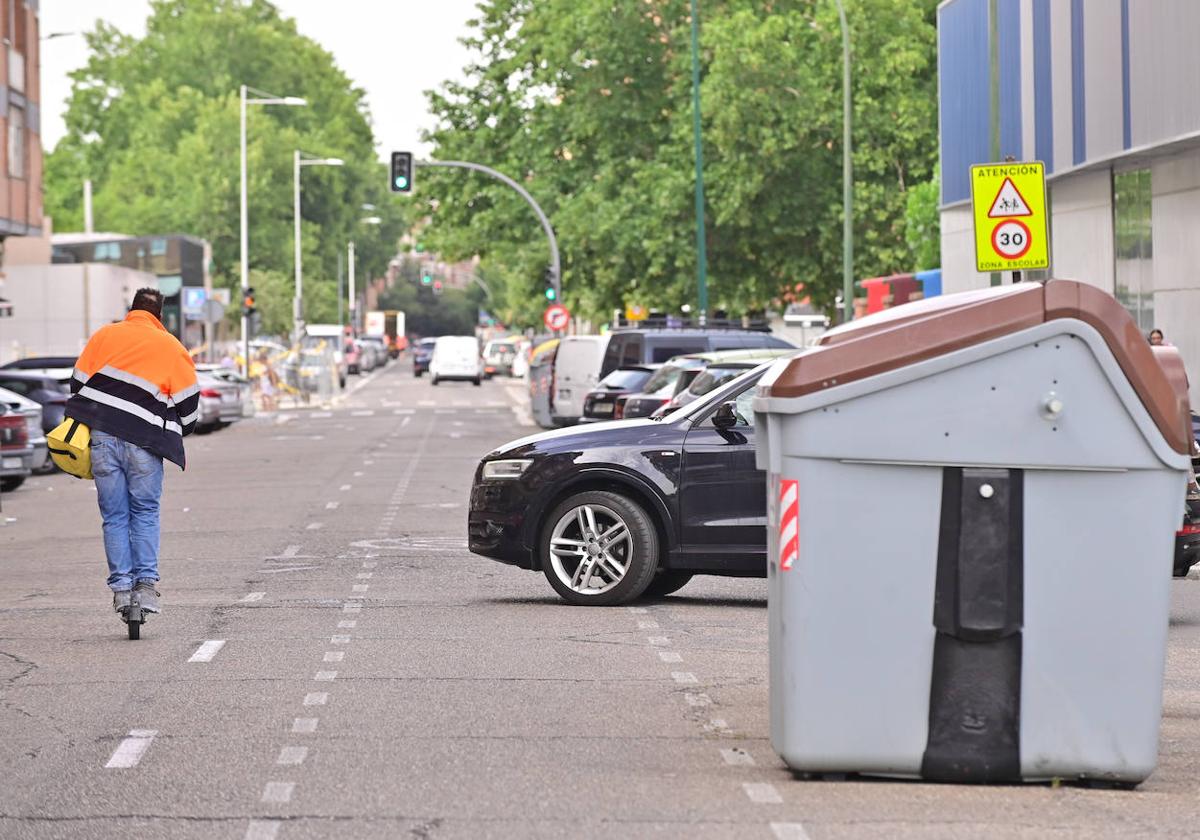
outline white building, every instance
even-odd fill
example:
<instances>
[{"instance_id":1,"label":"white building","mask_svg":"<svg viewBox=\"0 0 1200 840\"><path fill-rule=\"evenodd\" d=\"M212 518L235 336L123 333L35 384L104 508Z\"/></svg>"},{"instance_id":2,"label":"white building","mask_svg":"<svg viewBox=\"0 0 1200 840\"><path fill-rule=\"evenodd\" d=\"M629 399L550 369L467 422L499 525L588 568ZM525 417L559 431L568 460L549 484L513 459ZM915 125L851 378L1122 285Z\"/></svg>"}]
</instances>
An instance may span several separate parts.
<instances>
[{"instance_id":1,"label":"white building","mask_svg":"<svg viewBox=\"0 0 1200 840\"><path fill-rule=\"evenodd\" d=\"M990 275L975 272L968 166L992 161L991 95L993 80L998 88L1000 159L1041 160L1046 163L1051 217L1052 275L1094 284L1117 296L1145 332L1157 326L1182 352L1190 374L1192 405L1200 405L1200 226L1200 1L1188 0L997 0L995 20L989 19L989 0L945 0L938 10L943 283L946 293L989 285ZM998 60L993 72L990 56L994 42Z\"/></svg>"}]
</instances>

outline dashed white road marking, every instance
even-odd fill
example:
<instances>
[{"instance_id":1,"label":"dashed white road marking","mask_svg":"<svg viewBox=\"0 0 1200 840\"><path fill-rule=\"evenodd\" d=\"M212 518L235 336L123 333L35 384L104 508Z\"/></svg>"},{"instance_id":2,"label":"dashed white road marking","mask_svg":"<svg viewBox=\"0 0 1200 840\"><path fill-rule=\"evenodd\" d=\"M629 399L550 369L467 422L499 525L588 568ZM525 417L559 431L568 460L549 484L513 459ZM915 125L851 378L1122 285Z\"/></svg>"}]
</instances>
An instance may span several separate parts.
<instances>
[{"instance_id":1,"label":"dashed white road marking","mask_svg":"<svg viewBox=\"0 0 1200 840\"><path fill-rule=\"evenodd\" d=\"M348 491L352 488L350 484L344 484L339 487L339 490L343 492Z\"/></svg>"},{"instance_id":2,"label":"dashed white road marking","mask_svg":"<svg viewBox=\"0 0 1200 840\"><path fill-rule=\"evenodd\" d=\"M323 661L329 663L341 662L344 658L345 654L343 651L329 651L324 654Z\"/></svg>"},{"instance_id":3,"label":"dashed white road marking","mask_svg":"<svg viewBox=\"0 0 1200 840\"><path fill-rule=\"evenodd\" d=\"M310 418L317 419L325 419L330 418L333 416L332 412L313 412L310 414Z\"/></svg>"},{"instance_id":4,"label":"dashed white road marking","mask_svg":"<svg viewBox=\"0 0 1200 840\"><path fill-rule=\"evenodd\" d=\"M406 416L401 423L402 428L408 425L411 421L411 416Z\"/></svg>"},{"instance_id":5,"label":"dashed white road marking","mask_svg":"<svg viewBox=\"0 0 1200 840\"><path fill-rule=\"evenodd\" d=\"M242 602L252 602L261 601L265 596L266 592L250 592L239 601Z\"/></svg>"},{"instance_id":6,"label":"dashed white road marking","mask_svg":"<svg viewBox=\"0 0 1200 840\"><path fill-rule=\"evenodd\" d=\"M666 663L678 663L683 661L683 658L681 654L675 651L659 651L658 655L661 660Z\"/></svg>"},{"instance_id":7,"label":"dashed white road marking","mask_svg":"<svg viewBox=\"0 0 1200 840\"><path fill-rule=\"evenodd\" d=\"M362 605L358 603L345 603L342 608L342 612L349 614L359 613L362 609Z\"/></svg>"},{"instance_id":8,"label":"dashed white road marking","mask_svg":"<svg viewBox=\"0 0 1200 840\"><path fill-rule=\"evenodd\" d=\"M351 588L355 592L365 592L369 590L369 584L356 584Z\"/></svg>"},{"instance_id":9,"label":"dashed white road marking","mask_svg":"<svg viewBox=\"0 0 1200 840\"><path fill-rule=\"evenodd\" d=\"M122 740L106 764L106 769L129 769L137 766L157 734L157 730L134 729L129 732L127 737Z\"/></svg>"},{"instance_id":10,"label":"dashed white road marking","mask_svg":"<svg viewBox=\"0 0 1200 840\"><path fill-rule=\"evenodd\" d=\"M364 473L363 471L356 471L353 473L353 477L361 477L365 474Z\"/></svg>"},{"instance_id":11,"label":"dashed white road marking","mask_svg":"<svg viewBox=\"0 0 1200 840\"><path fill-rule=\"evenodd\" d=\"M319 530L324 527L323 523L319 522L310 522L306 527L307 530Z\"/></svg>"},{"instance_id":12,"label":"dashed white road marking","mask_svg":"<svg viewBox=\"0 0 1200 840\"><path fill-rule=\"evenodd\" d=\"M368 459L364 459L363 464L366 465L373 465L375 461Z\"/></svg>"},{"instance_id":13,"label":"dashed white road marking","mask_svg":"<svg viewBox=\"0 0 1200 840\"><path fill-rule=\"evenodd\" d=\"M208 640L203 642L187 661L190 663L204 663L211 662L216 655L226 644L226 640Z\"/></svg>"},{"instance_id":14,"label":"dashed white road marking","mask_svg":"<svg viewBox=\"0 0 1200 840\"><path fill-rule=\"evenodd\" d=\"M350 643L351 639L351 635L333 635L330 640L332 644L346 644Z\"/></svg>"},{"instance_id":15,"label":"dashed white road marking","mask_svg":"<svg viewBox=\"0 0 1200 840\"><path fill-rule=\"evenodd\" d=\"M337 625L339 629L354 629L357 624L357 620L341 620Z\"/></svg>"},{"instance_id":16,"label":"dashed white road marking","mask_svg":"<svg viewBox=\"0 0 1200 840\"><path fill-rule=\"evenodd\" d=\"M311 692L305 695L303 703L304 706L326 705L328 701L329 696L328 692Z\"/></svg>"},{"instance_id":17,"label":"dashed white road marking","mask_svg":"<svg viewBox=\"0 0 1200 840\"><path fill-rule=\"evenodd\" d=\"M801 823L771 823L770 827L776 840L810 840L808 835Z\"/></svg>"},{"instance_id":18,"label":"dashed white road marking","mask_svg":"<svg viewBox=\"0 0 1200 840\"><path fill-rule=\"evenodd\" d=\"M694 684L698 683L698 680L694 673L688 672L672 672L672 677L675 682L679 684Z\"/></svg>"},{"instance_id":19,"label":"dashed white road marking","mask_svg":"<svg viewBox=\"0 0 1200 840\"><path fill-rule=\"evenodd\" d=\"M781 804L783 800L779 793L773 784L769 783L756 783L748 782L742 784L742 788L749 799L753 802L759 804Z\"/></svg>"},{"instance_id":20,"label":"dashed white road marking","mask_svg":"<svg viewBox=\"0 0 1200 840\"><path fill-rule=\"evenodd\" d=\"M686 703L691 706L697 707L711 705L711 699L707 694L701 693L691 693L689 692L684 695Z\"/></svg>"},{"instance_id":21,"label":"dashed white road marking","mask_svg":"<svg viewBox=\"0 0 1200 840\"><path fill-rule=\"evenodd\" d=\"M648 643L653 646L664 646L669 644L668 638L664 636L653 636L648 638Z\"/></svg>"},{"instance_id":22,"label":"dashed white road marking","mask_svg":"<svg viewBox=\"0 0 1200 840\"><path fill-rule=\"evenodd\" d=\"M331 501L325 504L325 508L328 510L336 510L340 505L340 503L336 501Z\"/></svg>"},{"instance_id":23,"label":"dashed white road marking","mask_svg":"<svg viewBox=\"0 0 1200 840\"><path fill-rule=\"evenodd\" d=\"M428 407L436 406L436 402L433 400L419 400L418 403L419 406Z\"/></svg>"},{"instance_id":24,"label":"dashed white road marking","mask_svg":"<svg viewBox=\"0 0 1200 840\"><path fill-rule=\"evenodd\" d=\"M361 572L356 575L356 579L370 579L374 576L372 572Z\"/></svg>"},{"instance_id":25,"label":"dashed white road marking","mask_svg":"<svg viewBox=\"0 0 1200 840\"><path fill-rule=\"evenodd\" d=\"M755 762L752 756L747 752L739 748L722 748L720 752L725 763L732 766L754 766Z\"/></svg>"},{"instance_id":26,"label":"dashed white road marking","mask_svg":"<svg viewBox=\"0 0 1200 840\"><path fill-rule=\"evenodd\" d=\"M283 746L276 761L276 765L298 765L303 763L307 756L308 748L304 746Z\"/></svg>"},{"instance_id":27,"label":"dashed white road marking","mask_svg":"<svg viewBox=\"0 0 1200 840\"><path fill-rule=\"evenodd\" d=\"M367 417L374 416L375 412L374 410L361 410L357 411L352 411L350 416L359 417Z\"/></svg>"},{"instance_id":28,"label":"dashed white road marking","mask_svg":"<svg viewBox=\"0 0 1200 840\"><path fill-rule=\"evenodd\" d=\"M338 671L321 670L316 673L313 678L316 681L335 681Z\"/></svg>"},{"instance_id":29,"label":"dashed white road marking","mask_svg":"<svg viewBox=\"0 0 1200 840\"><path fill-rule=\"evenodd\" d=\"M245 836L245 840L274 840L276 839L281 822L276 820L251 820L248 826Z\"/></svg>"},{"instance_id":30,"label":"dashed white road marking","mask_svg":"<svg viewBox=\"0 0 1200 840\"><path fill-rule=\"evenodd\" d=\"M290 802L295 788L295 784L291 782L268 782L265 787L260 801L267 803L285 803Z\"/></svg>"},{"instance_id":31,"label":"dashed white road marking","mask_svg":"<svg viewBox=\"0 0 1200 840\"><path fill-rule=\"evenodd\" d=\"M638 629L643 630L654 630L659 629L659 625L657 621L653 620L642 620L638 622Z\"/></svg>"},{"instance_id":32,"label":"dashed white road marking","mask_svg":"<svg viewBox=\"0 0 1200 840\"><path fill-rule=\"evenodd\" d=\"M724 734L729 734L729 729L727 721L721 718L713 718L705 727L706 729Z\"/></svg>"},{"instance_id":33,"label":"dashed white road marking","mask_svg":"<svg viewBox=\"0 0 1200 840\"><path fill-rule=\"evenodd\" d=\"M305 734L309 734L316 731L318 724L318 718L298 718L293 719L292 733Z\"/></svg>"}]
</instances>

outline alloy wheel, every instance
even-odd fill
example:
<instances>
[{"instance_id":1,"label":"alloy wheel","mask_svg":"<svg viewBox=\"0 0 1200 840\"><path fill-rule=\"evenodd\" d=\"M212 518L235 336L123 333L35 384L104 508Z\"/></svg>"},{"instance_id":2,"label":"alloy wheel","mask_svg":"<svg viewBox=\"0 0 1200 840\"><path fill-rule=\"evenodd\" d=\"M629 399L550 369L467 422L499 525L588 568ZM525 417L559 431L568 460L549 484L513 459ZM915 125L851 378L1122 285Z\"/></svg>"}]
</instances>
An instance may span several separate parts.
<instances>
[{"instance_id":1,"label":"alloy wheel","mask_svg":"<svg viewBox=\"0 0 1200 840\"><path fill-rule=\"evenodd\" d=\"M621 515L607 506L590 503L571 508L560 517L551 534L549 547L550 561L555 574L561 582L575 592L590 596L602 594L617 586L624 578L634 557L634 544L629 527Z\"/></svg>"}]
</instances>

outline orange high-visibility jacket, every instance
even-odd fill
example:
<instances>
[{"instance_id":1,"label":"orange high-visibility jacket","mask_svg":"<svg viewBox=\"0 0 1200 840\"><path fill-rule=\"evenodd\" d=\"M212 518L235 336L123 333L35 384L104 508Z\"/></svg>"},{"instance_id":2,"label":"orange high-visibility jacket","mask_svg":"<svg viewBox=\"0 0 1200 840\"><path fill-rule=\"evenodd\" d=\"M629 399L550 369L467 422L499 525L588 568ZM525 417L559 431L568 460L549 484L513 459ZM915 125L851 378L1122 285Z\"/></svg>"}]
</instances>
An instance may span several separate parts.
<instances>
[{"instance_id":1,"label":"orange high-visibility jacket","mask_svg":"<svg viewBox=\"0 0 1200 840\"><path fill-rule=\"evenodd\" d=\"M146 449L184 468L185 456L182 438L193 430L199 415L199 389L193 360L181 343L149 312L134 309L123 322L107 325L93 335L77 361L71 384L72 395L66 407L66 415L90 426Z\"/></svg>"}]
</instances>

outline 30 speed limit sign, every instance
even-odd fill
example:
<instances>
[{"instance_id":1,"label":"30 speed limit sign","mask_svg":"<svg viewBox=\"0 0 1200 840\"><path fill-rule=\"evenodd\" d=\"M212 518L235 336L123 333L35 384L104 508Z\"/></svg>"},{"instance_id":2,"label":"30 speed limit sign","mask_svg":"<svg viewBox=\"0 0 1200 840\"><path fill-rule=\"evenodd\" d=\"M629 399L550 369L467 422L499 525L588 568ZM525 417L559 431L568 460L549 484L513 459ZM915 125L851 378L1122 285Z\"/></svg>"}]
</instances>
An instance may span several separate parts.
<instances>
[{"instance_id":1,"label":"30 speed limit sign","mask_svg":"<svg viewBox=\"0 0 1200 840\"><path fill-rule=\"evenodd\" d=\"M1009 260L1020 260L1031 248L1031 234L1029 228L1021 221L1014 219L1008 219L995 225L991 238L991 242L994 252Z\"/></svg>"},{"instance_id":2,"label":"30 speed limit sign","mask_svg":"<svg viewBox=\"0 0 1200 840\"><path fill-rule=\"evenodd\" d=\"M977 271L984 272L1010 270L1049 269L1049 237L1044 180L1044 164L1036 161L971 166L971 180Z\"/></svg>"}]
</instances>

